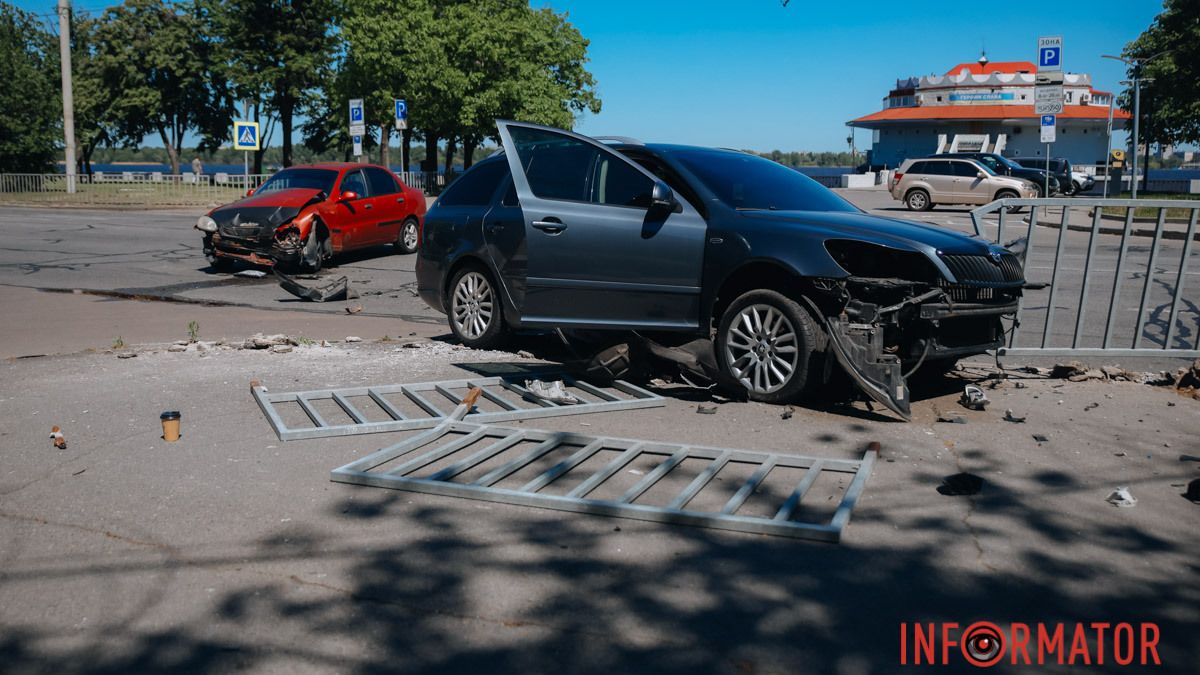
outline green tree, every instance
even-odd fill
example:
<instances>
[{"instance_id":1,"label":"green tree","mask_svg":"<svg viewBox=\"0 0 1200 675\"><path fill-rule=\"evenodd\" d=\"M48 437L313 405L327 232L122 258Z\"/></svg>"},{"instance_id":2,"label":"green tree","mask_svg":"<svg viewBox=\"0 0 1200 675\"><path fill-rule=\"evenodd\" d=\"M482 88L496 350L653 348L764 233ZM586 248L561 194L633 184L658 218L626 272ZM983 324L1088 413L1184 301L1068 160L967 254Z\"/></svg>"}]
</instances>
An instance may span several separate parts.
<instances>
[{"instance_id":1,"label":"green tree","mask_svg":"<svg viewBox=\"0 0 1200 675\"><path fill-rule=\"evenodd\" d=\"M221 54L225 63L223 73L229 80L237 99L251 101L254 119L262 124L263 138L267 139L278 120L282 138L282 164L289 167L293 162L293 131L302 100L329 84L332 61L338 46L335 25L340 9L336 0L203 0L211 13L221 40ZM265 144L255 157L255 173L260 173Z\"/></svg>"},{"instance_id":2,"label":"green tree","mask_svg":"<svg viewBox=\"0 0 1200 675\"><path fill-rule=\"evenodd\" d=\"M33 15L0 1L0 82L4 82L0 89L0 172L45 172L51 169L61 133L61 102L58 77L57 39L42 28Z\"/></svg>"},{"instance_id":3,"label":"green tree","mask_svg":"<svg viewBox=\"0 0 1200 675\"><path fill-rule=\"evenodd\" d=\"M232 95L221 75L217 59L218 49L209 17L204 7L194 2L171 3L164 0L127 0L122 4L105 11L95 33L95 57L103 85L119 94L108 108L117 140L136 145L147 135L157 134L166 150L172 173L179 174L179 150L186 134L195 131L201 135L200 148L215 148L228 136L232 111Z\"/></svg>"},{"instance_id":4,"label":"green tree","mask_svg":"<svg viewBox=\"0 0 1200 675\"><path fill-rule=\"evenodd\" d=\"M1145 59L1163 54L1143 65L1141 77L1153 79L1142 84L1140 97L1141 121L1139 127L1140 141L1147 143L1200 143L1200 3L1195 0L1166 0L1163 10L1140 36L1125 47L1123 54L1126 58ZM1121 108L1132 110L1133 90L1127 89L1120 97Z\"/></svg>"}]
</instances>

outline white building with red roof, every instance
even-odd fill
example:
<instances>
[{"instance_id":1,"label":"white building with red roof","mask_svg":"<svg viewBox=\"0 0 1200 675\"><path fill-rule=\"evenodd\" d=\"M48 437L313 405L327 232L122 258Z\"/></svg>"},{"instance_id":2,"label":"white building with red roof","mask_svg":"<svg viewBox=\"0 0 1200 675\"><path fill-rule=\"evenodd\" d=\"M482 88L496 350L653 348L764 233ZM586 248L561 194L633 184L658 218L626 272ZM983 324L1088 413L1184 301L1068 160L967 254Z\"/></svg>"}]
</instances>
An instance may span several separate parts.
<instances>
[{"instance_id":1,"label":"white building with red roof","mask_svg":"<svg viewBox=\"0 0 1200 675\"><path fill-rule=\"evenodd\" d=\"M1040 142L1040 116L1034 113L1035 64L1026 61L990 62L983 55L978 62L957 64L945 74L900 79L883 100L885 106L880 111L851 120L847 125L874 131L870 162L895 167L907 158L952 151L994 151L1012 157L1045 157L1045 145ZM1110 106L1114 105L1113 94L1093 88L1088 74L1064 73L1064 111L1057 116L1057 140L1050 148L1051 157L1067 157L1072 163L1086 165L1103 164L1108 145L1107 126ZM1113 127L1120 130L1130 115L1122 109L1113 110Z\"/></svg>"}]
</instances>

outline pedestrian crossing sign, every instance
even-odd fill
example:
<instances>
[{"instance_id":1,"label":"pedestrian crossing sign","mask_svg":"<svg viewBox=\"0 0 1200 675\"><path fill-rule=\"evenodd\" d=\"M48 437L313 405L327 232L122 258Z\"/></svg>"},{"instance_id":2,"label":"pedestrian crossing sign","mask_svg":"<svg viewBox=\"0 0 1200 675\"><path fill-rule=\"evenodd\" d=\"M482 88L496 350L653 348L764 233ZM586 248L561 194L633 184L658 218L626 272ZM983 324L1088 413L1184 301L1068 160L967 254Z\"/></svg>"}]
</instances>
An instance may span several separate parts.
<instances>
[{"instance_id":1,"label":"pedestrian crossing sign","mask_svg":"<svg viewBox=\"0 0 1200 675\"><path fill-rule=\"evenodd\" d=\"M252 150L256 151L260 149L259 126L258 122L244 121L234 121L234 149L248 151Z\"/></svg>"}]
</instances>

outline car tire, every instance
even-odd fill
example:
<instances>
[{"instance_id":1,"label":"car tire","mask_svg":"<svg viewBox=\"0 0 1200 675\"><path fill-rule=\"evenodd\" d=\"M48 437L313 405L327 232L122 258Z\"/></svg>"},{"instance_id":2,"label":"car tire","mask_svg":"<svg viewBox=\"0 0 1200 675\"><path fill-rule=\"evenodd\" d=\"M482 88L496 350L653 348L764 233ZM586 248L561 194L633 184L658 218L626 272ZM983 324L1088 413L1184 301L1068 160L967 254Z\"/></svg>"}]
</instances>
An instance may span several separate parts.
<instances>
[{"instance_id":1,"label":"car tire","mask_svg":"<svg viewBox=\"0 0 1200 675\"><path fill-rule=\"evenodd\" d=\"M1072 181L1071 186L1071 191L1069 194L1070 196L1074 196L1078 194L1083 191L1081 186L1078 182Z\"/></svg>"},{"instance_id":2,"label":"car tire","mask_svg":"<svg viewBox=\"0 0 1200 675\"><path fill-rule=\"evenodd\" d=\"M451 331L462 344L473 349L490 349L498 346L507 338L507 333L498 288L488 273L479 266L472 265L461 268L454 276L449 286L448 308L447 315Z\"/></svg>"},{"instance_id":3,"label":"car tire","mask_svg":"<svg viewBox=\"0 0 1200 675\"><path fill-rule=\"evenodd\" d=\"M918 211L927 211L931 209L933 205L929 193L922 189L909 190L905 197L905 204L909 210Z\"/></svg>"},{"instance_id":4,"label":"car tire","mask_svg":"<svg viewBox=\"0 0 1200 675\"><path fill-rule=\"evenodd\" d=\"M1013 199L1020 198L1019 193L1011 190L999 190L995 196L995 202L1004 199ZM1007 213L1018 213L1023 208L1020 206L1011 206L1007 208Z\"/></svg>"},{"instance_id":5,"label":"car tire","mask_svg":"<svg viewBox=\"0 0 1200 675\"><path fill-rule=\"evenodd\" d=\"M417 251L419 240L419 225L417 220L410 217L402 223L397 239L394 245L397 252L403 254L411 254Z\"/></svg>"},{"instance_id":6,"label":"car tire","mask_svg":"<svg viewBox=\"0 0 1200 675\"><path fill-rule=\"evenodd\" d=\"M747 292L733 301L722 315L717 334L717 360L728 385L738 387L752 400L769 403L783 403L795 399L809 387L811 381L819 379L814 363L821 352L817 349L824 344L823 333L807 310L795 300L775 291L762 289Z\"/></svg>"},{"instance_id":7,"label":"car tire","mask_svg":"<svg viewBox=\"0 0 1200 675\"><path fill-rule=\"evenodd\" d=\"M314 274L322 269L324 258L324 248L322 242L318 237L318 226L314 225L310 230L309 236L301 253L300 259L297 263L297 268L301 271L307 273Z\"/></svg>"}]
</instances>

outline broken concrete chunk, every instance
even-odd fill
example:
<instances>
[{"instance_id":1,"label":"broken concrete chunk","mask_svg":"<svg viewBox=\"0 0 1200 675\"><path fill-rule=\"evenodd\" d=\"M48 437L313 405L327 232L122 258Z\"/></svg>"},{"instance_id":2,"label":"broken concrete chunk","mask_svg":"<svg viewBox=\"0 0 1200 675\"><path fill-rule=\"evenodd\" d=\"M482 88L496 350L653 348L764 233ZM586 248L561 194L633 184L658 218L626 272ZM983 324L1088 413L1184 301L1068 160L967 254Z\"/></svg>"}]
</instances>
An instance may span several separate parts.
<instances>
[{"instance_id":1,"label":"broken concrete chunk","mask_svg":"<svg viewBox=\"0 0 1200 675\"><path fill-rule=\"evenodd\" d=\"M699 414L715 414L717 411L717 405L707 406L702 404L698 404L696 411Z\"/></svg>"},{"instance_id":2,"label":"broken concrete chunk","mask_svg":"<svg viewBox=\"0 0 1200 675\"><path fill-rule=\"evenodd\" d=\"M1070 361L1072 362L1056 364L1049 372L1049 376L1056 379L1068 379L1074 376L1082 375L1087 371L1086 366L1078 361Z\"/></svg>"},{"instance_id":3,"label":"broken concrete chunk","mask_svg":"<svg viewBox=\"0 0 1200 675\"><path fill-rule=\"evenodd\" d=\"M266 273L260 270L244 270L237 272L234 276L249 278L262 278L266 277Z\"/></svg>"},{"instance_id":4,"label":"broken concrete chunk","mask_svg":"<svg viewBox=\"0 0 1200 675\"><path fill-rule=\"evenodd\" d=\"M344 341L348 343L355 343L362 342L362 338L357 336L347 336Z\"/></svg>"},{"instance_id":5,"label":"broken concrete chunk","mask_svg":"<svg viewBox=\"0 0 1200 675\"><path fill-rule=\"evenodd\" d=\"M1089 369L1084 372L1084 376L1088 379L1105 379L1106 377L1105 373L1100 369Z\"/></svg>"},{"instance_id":6,"label":"broken concrete chunk","mask_svg":"<svg viewBox=\"0 0 1200 675\"><path fill-rule=\"evenodd\" d=\"M291 345L283 344L275 345L270 348L270 353L288 353L292 352L293 348Z\"/></svg>"},{"instance_id":7,"label":"broken concrete chunk","mask_svg":"<svg viewBox=\"0 0 1200 675\"><path fill-rule=\"evenodd\" d=\"M1200 479L1194 479L1189 482L1184 496L1194 503L1200 503Z\"/></svg>"},{"instance_id":8,"label":"broken concrete chunk","mask_svg":"<svg viewBox=\"0 0 1200 675\"><path fill-rule=\"evenodd\" d=\"M186 352L188 348L186 344L171 344L167 349L168 352L172 352L176 353L181 352Z\"/></svg>"},{"instance_id":9,"label":"broken concrete chunk","mask_svg":"<svg viewBox=\"0 0 1200 675\"><path fill-rule=\"evenodd\" d=\"M787 420L792 418L795 411L793 407L789 405L785 407L781 414L781 420Z\"/></svg>"},{"instance_id":10,"label":"broken concrete chunk","mask_svg":"<svg viewBox=\"0 0 1200 675\"><path fill-rule=\"evenodd\" d=\"M122 352L117 354L117 358L121 359L125 359L134 358L138 356L138 354L134 352Z\"/></svg>"},{"instance_id":11,"label":"broken concrete chunk","mask_svg":"<svg viewBox=\"0 0 1200 675\"><path fill-rule=\"evenodd\" d=\"M950 415L946 416L939 416L936 420L940 423L967 424L967 420L963 417L958 415Z\"/></svg>"}]
</instances>

